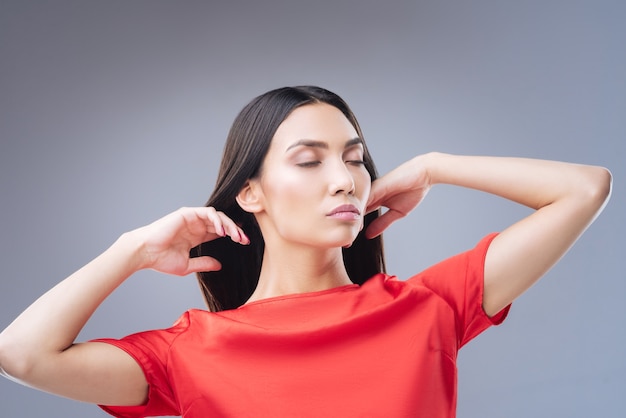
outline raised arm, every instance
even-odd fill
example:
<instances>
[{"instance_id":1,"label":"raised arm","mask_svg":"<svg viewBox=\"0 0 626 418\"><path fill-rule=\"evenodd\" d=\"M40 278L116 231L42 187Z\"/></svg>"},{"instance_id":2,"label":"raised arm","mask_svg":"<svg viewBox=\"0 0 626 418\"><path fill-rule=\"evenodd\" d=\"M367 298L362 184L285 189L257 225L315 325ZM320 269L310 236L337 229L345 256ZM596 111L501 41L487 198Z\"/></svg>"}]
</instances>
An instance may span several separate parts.
<instances>
[{"instance_id":1,"label":"raised arm","mask_svg":"<svg viewBox=\"0 0 626 418\"><path fill-rule=\"evenodd\" d=\"M189 250L200 243L228 235L235 241L244 244L248 243L247 237L229 218L211 208L183 208L149 225L124 234L106 251L43 295L29 307L0 334L0 373L23 384L66 397L92 403L116 405L138 405L145 401L147 386L142 370L130 356L118 348L102 343L73 343L83 326L103 300L134 272L146 268L177 275L184 275L196 271L207 271L220 269L219 261L209 257L189 258Z\"/></svg>"},{"instance_id":2,"label":"raised arm","mask_svg":"<svg viewBox=\"0 0 626 418\"><path fill-rule=\"evenodd\" d=\"M484 310L489 315L494 315L524 292L561 258L599 214L609 198L611 187L611 174L606 168L560 162L518 158L460 156L437 153L431 153L416 157L374 182L368 209L373 210L379 207L388 207L388 211L367 229L368 237L379 234L394 221L408 214L421 200L432 185L447 184L470 188L494 194L532 208L535 212L504 230L490 245L485 262L485 289L483 299Z\"/></svg>"}]
</instances>

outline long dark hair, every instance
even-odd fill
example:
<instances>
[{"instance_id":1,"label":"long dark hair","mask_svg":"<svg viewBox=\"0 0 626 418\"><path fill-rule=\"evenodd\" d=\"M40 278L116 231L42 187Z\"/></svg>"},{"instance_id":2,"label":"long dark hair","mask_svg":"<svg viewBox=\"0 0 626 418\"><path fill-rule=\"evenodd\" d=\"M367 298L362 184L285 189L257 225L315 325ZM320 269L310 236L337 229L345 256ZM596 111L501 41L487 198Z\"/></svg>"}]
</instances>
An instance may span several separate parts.
<instances>
[{"instance_id":1,"label":"long dark hair","mask_svg":"<svg viewBox=\"0 0 626 418\"><path fill-rule=\"evenodd\" d=\"M251 241L250 245L244 246L233 242L229 239L219 239L204 243L191 250L191 257L210 255L221 262L222 270L214 272L203 272L196 274L206 302L211 311L234 309L244 304L254 291L258 283L265 244L259 227L253 215L241 209L236 200L237 195L248 180L257 176L274 135L279 126L294 109L308 104L325 103L334 106L342 112L354 127L361 139L363 135L356 118L346 103L337 95L323 88L312 86L299 86L279 88L258 96L242 109L234 121L227 138L215 187L206 205L223 212L242 228ZM366 239L364 233L368 225L379 215L379 210L365 215L364 227L350 248L343 248L343 257L348 275L354 283L361 284L376 273L385 271L382 238ZM377 172L367 148L363 143L365 166L372 180L377 179Z\"/></svg>"}]
</instances>

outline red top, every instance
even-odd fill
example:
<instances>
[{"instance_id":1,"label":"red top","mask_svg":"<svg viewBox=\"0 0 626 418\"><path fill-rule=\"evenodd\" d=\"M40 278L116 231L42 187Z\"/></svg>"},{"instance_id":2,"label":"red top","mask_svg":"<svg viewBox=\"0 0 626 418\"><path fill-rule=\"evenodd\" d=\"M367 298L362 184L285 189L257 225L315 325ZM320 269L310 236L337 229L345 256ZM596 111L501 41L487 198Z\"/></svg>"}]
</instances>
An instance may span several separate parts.
<instances>
[{"instance_id":1,"label":"red top","mask_svg":"<svg viewBox=\"0 0 626 418\"><path fill-rule=\"evenodd\" d=\"M317 292L276 297L249 303L237 309L213 313L202 310L189 310L169 329L143 332L117 340L98 340L118 346L136 359L143 369L150 386L148 404L136 407L103 407L107 412L120 417L179 415L189 418L224 417L429 417L455 417L457 380L456 361L458 349L489 326L504 321L509 307L490 319L482 310L484 257L494 234L482 240L474 249L450 258L405 281L382 274L376 275L361 286L354 284Z\"/></svg>"}]
</instances>

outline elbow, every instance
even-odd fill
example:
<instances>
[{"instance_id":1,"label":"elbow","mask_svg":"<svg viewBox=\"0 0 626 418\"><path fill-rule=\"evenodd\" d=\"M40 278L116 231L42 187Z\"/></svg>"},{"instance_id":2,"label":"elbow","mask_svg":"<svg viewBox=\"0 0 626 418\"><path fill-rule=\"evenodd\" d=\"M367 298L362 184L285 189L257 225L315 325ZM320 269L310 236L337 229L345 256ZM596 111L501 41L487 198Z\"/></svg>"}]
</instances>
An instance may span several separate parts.
<instances>
[{"instance_id":1,"label":"elbow","mask_svg":"<svg viewBox=\"0 0 626 418\"><path fill-rule=\"evenodd\" d=\"M24 353L10 337L6 335L6 331L0 334L0 376L6 377L12 380L21 381L27 380L27 376L32 369Z\"/></svg>"},{"instance_id":2,"label":"elbow","mask_svg":"<svg viewBox=\"0 0 626 418\"><path fill-rule=\"evenodd\" d=\"M590 167L589 180L586 188L588 201L594 206L599 213L610 199L612 188L612 175L610 171L603 167Z\"/></svg>"},{"instance_id":3,"label":"elbow","mask_svg":"<svg viewBox=\"0 0 626 418\"><path fill-rule=\"evenodd\" d=\"M575 200L571 200L574 204L573 208L577 208L577 213L581 220L586 220L586 226L589 226L600 214L610 199L612 188L612 176L610 171L604 167L594 166L583 166L583 175L578 177L576 183L575 190L570 196Z\"/></svg>"}]
</instances>

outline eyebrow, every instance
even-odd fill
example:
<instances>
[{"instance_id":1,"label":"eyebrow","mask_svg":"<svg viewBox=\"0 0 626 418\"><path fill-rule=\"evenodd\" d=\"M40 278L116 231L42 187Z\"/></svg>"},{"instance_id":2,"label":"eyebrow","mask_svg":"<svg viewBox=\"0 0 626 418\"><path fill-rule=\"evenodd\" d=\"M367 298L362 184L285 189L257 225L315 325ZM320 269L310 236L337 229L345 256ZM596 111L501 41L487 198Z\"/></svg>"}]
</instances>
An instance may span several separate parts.
<instances>
[{"instance_id":1,"label":"eyebrow","mask_svg":"<svg viewBox=\"0 0 626 418\"><path fill-rule=\"evenodd\" d=\"M287 152L291 149L299 146L303 146L317 148L328 149L329 147L328 143L323 141L306 139L301 139L290 145L286 150ZM344 150L358 144L363 144L363 140L359 137L355 137L347 141L344 146Z\"/></svg>"}]
</instances>

